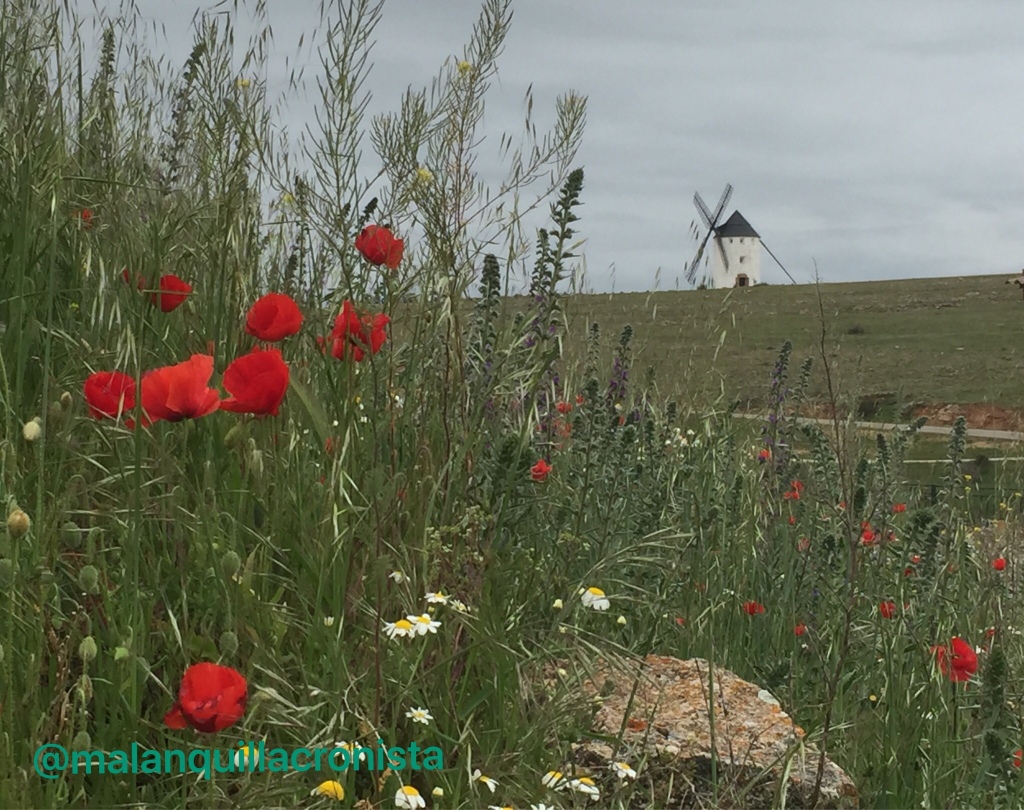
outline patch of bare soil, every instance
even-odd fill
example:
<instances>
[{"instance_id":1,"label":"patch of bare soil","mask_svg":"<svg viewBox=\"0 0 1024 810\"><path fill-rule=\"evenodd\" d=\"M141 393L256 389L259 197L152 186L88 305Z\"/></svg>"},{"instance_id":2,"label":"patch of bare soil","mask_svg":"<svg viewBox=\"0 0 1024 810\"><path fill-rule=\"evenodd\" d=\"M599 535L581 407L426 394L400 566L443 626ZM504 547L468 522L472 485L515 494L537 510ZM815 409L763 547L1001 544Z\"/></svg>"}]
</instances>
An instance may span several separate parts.
<instances>
[{"instance_id":1,"label":"patch of bare soil","mask_svg":"<svg viewBox=\"0 0 1024 810\"><path fill-rule=\"evenodd\" d=\"M1015 409L987 403L919 403L908 410L903 417L904 422L923 416L927 418L927 426L952 426L958 416L963 415L969 428L1008 431L1024 431L1024 409ZM800 410L800 416L822 419L831 419L833 415L832 406L826 403L807 403ZM844 408L840 407L839 418L845 418ZM883 421L862 418L859 421Z\"/></svg>"}]
</instances>

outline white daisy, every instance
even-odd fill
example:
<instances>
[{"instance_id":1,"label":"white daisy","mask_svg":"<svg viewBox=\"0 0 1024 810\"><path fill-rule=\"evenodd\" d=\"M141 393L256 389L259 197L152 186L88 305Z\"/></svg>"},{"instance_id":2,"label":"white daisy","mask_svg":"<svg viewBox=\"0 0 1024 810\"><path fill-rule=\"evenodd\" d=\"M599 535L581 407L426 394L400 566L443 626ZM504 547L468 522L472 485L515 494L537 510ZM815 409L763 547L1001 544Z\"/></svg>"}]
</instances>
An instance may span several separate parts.
<instances>
[{"instance_id":1,"label":"white daisy","mask_svg":"<svg viewBox=\"0 0 1024 810\"><path fill-rule=\"evenodd\" d=\"M334 742L333 749L344 749L348 752L350 762L354 755L358 747L359 752L358 757L359 761L364 762L367 760L367 749L361 746L356 742L351 743L344 741Z\"/></svg>"},{"instance_id":2,"label":"white daisy","mask_svg":"<svg viewBox=\"0 0 1024 810\"><path fill-rule=\"evenodd\" d=\"M550 771L545 774L541 781L543 786L557 790L563 789L566 785L566 781L562 772L554 771Z\"/></svg>"},{"instance_id":3,"label":"white daisy","mask_svg":"<svg viewBox=\"0 0 1024 810\"><path fill-rule=\"evenodd\" d=\"M428 592L425 596L427 602L433 604L447 604L450 597L439 591L440 592Z\"/></svg>"},{"instance_id":4,"label":"white daisy","mask_svg":"<svg viewBox=\"0 0 1024 810\"><path fill-rule=\"evenodd\" d=\"M328 780L321 783L310 791L310 796L320 796L332 798L338 801L343 801L345 794L344 788L339 782L332 780Z\"/></svg>"},{"instance_id":5,"label":"white daisy","mask_svg":"<svg viewBox=\"0 0 1024 810\"><path fill-rule=\"evenodd\" d=\"M405 714L406 717L411 719L415 722L421 723L427 726L434 719L428 710L424 708L416 708L408 710Z\"/></svg>"},{"instance_id":6,"label":"white daisy","mask_svg":"<svg viewBox=\"0 0 1024 810\"><path fill-rule=\"evenodd\" d=\"M389 573L388 575L396 584L400 584L406 581L407 579L406 575L400 571L396 570Z\"/></svg>"},{"instance_id":7,"label":"white daisy","mask_svg":"<svg viewBox=\"0 0 1024 810\"><path fill-rule=\"evenodd\" d=\"M426 807L426 803L417 789L411 786L403 786L395 793L395 807L407 810L419 810Z\"/></svg>"},{"instance_id":8,"label":"white daisy","mask_svg":"<svg viewBox=\"0 0 1024 810\"><path fill-rule=\"evenodd\" d=\"M422 614L418 616L408 615L406 618L412 629L409 635L425 635L428 633L432 633L436 634L437 628L441 626L440 622L436 621L428 614Z\"/></svg>"},{"instance_id":9,"label":"white daisy","mask_svg":"<svg viewBox=\"0 0 1024 810\"><path fill-rule=\"evenodd\" d=\"M570 790L590 796L592 801L597 801L600 797L600 792L593 780L588 777L584 777L572 780L567 784Z\"/></svg>"},{"instance_id":10,"label":"white daisy","mask_svg":"<svg viewBox=\"0 0 1024 810\"><path fill-rule=\"evenodd\" d=\"M336 620L334 616L323 616L323 622L324 626L329 628L334 626Z\"/></svg>"},{"instance_id":11,"label":"white daisy","mask_svg":"<svg viewBox=\"0 0 1024 810\"><path fill-rule=\"evenodd\" d=\"M582 592L581 599L583 605L598 611L604 611L610 609L610 602L604 591L596 587L591 587Z\"/></svg>"},{"instance_id":12,"label":"white daisy","mask_svg":"<svg viewBox=\"0 0 1024 810\"><path fill-rule=\"evenodd\" d=\"M385 631L389 638L393 640L399 637L411 637L418 634L411 621L405 619L401 619L396 622L385 622Z\"/></svg>"},{"instance_id":13,"label":"white daisy","mask_svg":"<svg viewBox=\"0 0 1024 810\"><path fill-rule=\"evenodd\" d=\"M472 775L472 779L480 782L489 788L492 794L495 792L498 785L497 781L481 773L480 769L476 769Z\"/></svg>"},{"instance_id":14,"label":"white daisy","mask_svg":"<svg viewBox=\"0 0 1024 810\"><path fill-rule=\"evenodd\" d=\"M624 762L616 762L612 764L612 769L619 778L623 780L632 779L636 779L637 775L636 771L628 764Z\"/></svg>"},{"instance_id":15,"label":"white daisy","mask_svg":"<svg viewBox=\"0 0 1024 810\"><path fill-rule=\"evenodd\" d=\"M449 605L459 612L464 613L469 613L470 609L467 605L458 599L453 598L449 600Z\"/></svg>"},{"instance_id":16,"label":"white daisy","mask_svg":"<svg viewBox=\"0 0 1024 810\"><path fill-rule=\"evenodd\" d=\"M253 767L257 765L259 761L259 752L255 747L248 745L244 745L236 752L234 760L236 768L240 770L247 770L250 766L250 760Z\"/></svg>"}]
</instances>

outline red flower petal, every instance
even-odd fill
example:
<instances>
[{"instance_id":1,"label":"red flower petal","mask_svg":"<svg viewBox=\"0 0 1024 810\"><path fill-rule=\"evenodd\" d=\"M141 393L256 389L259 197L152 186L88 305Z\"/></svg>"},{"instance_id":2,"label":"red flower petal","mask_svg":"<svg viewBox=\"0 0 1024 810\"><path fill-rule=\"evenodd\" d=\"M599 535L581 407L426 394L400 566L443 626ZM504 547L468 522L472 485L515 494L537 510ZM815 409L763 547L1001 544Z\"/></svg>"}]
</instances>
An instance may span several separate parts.
<instances>
[{"instance_id":1,"label":"red flower petal","mask_svg":"<svg viewBox=\"0 0 1024 810\"><path fill-rule=\"evenodd\" d=\"M300 330L303 321L303 317L296 303L290 296L279 293L268 293L254 303L247 316L246 331L257 339L268 342L276 342L295 334Z\"/></svg>"}]
</instances>

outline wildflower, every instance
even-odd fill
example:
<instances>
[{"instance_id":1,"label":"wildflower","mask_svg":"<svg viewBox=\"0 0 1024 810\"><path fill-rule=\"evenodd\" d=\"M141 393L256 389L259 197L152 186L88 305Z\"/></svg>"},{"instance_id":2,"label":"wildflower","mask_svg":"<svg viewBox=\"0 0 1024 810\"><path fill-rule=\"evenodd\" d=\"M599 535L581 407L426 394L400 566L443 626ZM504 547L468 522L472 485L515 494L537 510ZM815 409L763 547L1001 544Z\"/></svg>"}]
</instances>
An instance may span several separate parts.
<instances>
[{"instance_id":1,"label":"wildflower","mask_svg":"<svg viewBox=\"0 0 1024 810\"><path fill-rule=\"evenodd\" d=\"M977 670L978 666L977 655L971 646L958 637L952 637L950 646L933 646L931 650L935 656L943 675L947 676L952 682L960 682L967 681Z\"/></svg>"},{"instance_id":2,"label":"wildflower","mask_svg":"<svg viewBox=\"0 0 1024 810\"><path fill-rule=\"evenodd\" d=\"M379 266L383 264L392 270L396 269L401 261L404 250L404 243L402 239L397 239L388 228L375 225L367 225L355 240L355 247L370 263Z\"/></svg>"},{"instance_id":3,"label":"wildflower","mask_svg":"<svg viewBox=\"0 0 1024 810\"><path fill-rule=\"evenodd\" d=\"M356 752L358 749L358 760L361 762L367 762L367 757L366 748L362 747L356 742L339 741L334 743L333 749L343 749L348 752L350 762L354 761L356 757Z\"/></svg>"},{"instance_id":4,"label":"wildflower","mask_svg":"<svg viewBox=\"0 0 1024 810\"><path fill-rule=\"evenodd\" d=\"M892 507L892 513L896 514L900 513L904 513L906 510L906 503L895 503Z\"/></svg>"},{"instance_id":5,"label":"wildflower","mask_svg":"<svg viewBox=\"0 0 1024 810\"><path fill-rule=\"evenodd\" d=\"M557 771L550 771L545 774L541 781L542 785L551 789L560 790L566 786L566 781L562 773Z\"/></svg>"},{"instance_id":6,"label":"wildflower","mask_svg":"<svg viewBox=\"0 0 1024 810\"><path fill-rule=\"evenodd\" d=\"M617 620L617 624L624 626L627 624L627 620L624 615L620 615Z\"/></svg>"},{"instance_id":7,"label":"wildflower","mask_svg":"<svg viewBox=\"0 0 1024 810\"><path fill-rule=\"evenodd\" d=\"M325 616L323 619L324 626L329 628L334 626L336 620L334 616Z\"/></svg>"},{"instance_id":8,"label":"wildflower","mask_svg":"<svg viewBox=\"0 0 1024 810\"><path fill-rule=\"evenodd\" d=\"M1016 749L1013 753L1013 766L1019 769L1024 763L1024 750L1020 749Z\"/></svg>"},{"instance_id":9,"label":"wildflower","mask_svg":"<svg viewBox=\"0 0 1024 810\"><path fill-rule=\"evenodd\" d=\"M106 417L117 419L121 414L134 410L136 402L136 382L131 376L118 371L96 372L86 378L83 389L85 399L91 415L98 420ZM131 421L126 419L126 424Z\"/></svg>"},{"instance_id":10,"label":"wildflower","mask_svg":"<svg viewBox=\"0 0 1024 810\"><path fill-rule=\"evenodd\" d=\"M391 320L386 314L358 315L350 301L346 300L330 334L332 345L331 353L335 359L346 360L350 355L357 362L362 362L368 349L371 355L377 355L386 340L386 326Z\"/></svg>"},{"instance_id":11,"label":"wildflower","mask_svg":"<svg viewBox=\"0 0 1024 810\"><path fill-rule=\"evenodd\" d=\"M473 780L481 782L489 789L492 794L496 791L496 787L498 786L498 782L492 778L482 774L480 770L476 769L471 776Z\"/></svg>"},{"instance_id":12,"label":"wildflower","mask_svg":"<svg viewBox=\"0 0 1024 810\"><path fill-rule=\"evenodd\" d=\"M17 539L26 535L31 527L31 520L28 514L20 508L15 508L8 514L7 525L8 533L12 538Z\"/></svg>"},{"instance_id":13,"label":"wildflower","mask_svg":"<svg viewBox=\"0 0 1024 810\"><path fill-rule=\"evenodd\" d=\"M236 86L239 88L244 89L249 87L251 83L250 79L242 77L236 80Z\"/></svg>"},{"instance_id":14,"label":"wildflower","mask_svg":"<svg viewBox=\"0 0 1024 810\"><path fill-rule=\"evenodd\" d=\"M388 577L392 579L396 584L400 584L404 582L408 579L405 574L400 571L396 570L389 573Z\"/></svg>"},{"instance_id":15,"label":"wildflower","mask_svg":"<svg viewBox=\"0 0 1024 810\"><path fill-rule=\"evenodd\" d=\"M808 551L810 546L810 540L806 537L802 537L798 540L797 547L798 552L804 552Z\"/></svg>"},{"instance_id":16,"label":"wildflower","mask_svg":"<svg viewBox=\"0 0 1024 810\"><path fill-rule=\"evenodd\" d=\"M471 63L465 60L460 60L457 64L457 68L460 74L464 75L469 73L474 69Z\"/></svg>"},{"instance_id":17,"label":"wildflower","mask_svg":"<svg viewBox=\"0 0 1024 810\"><path fill-rule=\"evenodd\" d=\"M991 564L993 569L998 572L1004 571L1006 567L1006 561L1004 557L999 557L994 559Z\"/></svg>"},{"instance_id":18,"label":"wildflower","mask_svg":"<svg viewBox=\"0 0 1024 810\"><path fill-rule=\"evenodd\" d=\"M255 347L251 352L236 359L226 368L223 377L224 388L233 396L220 402L221 409L238 413L249 413L259 415L278 415L280 405L287 391L290 375L289 368L278 349L264 350Z\"/></svg>"},{"instance_id":19,"label":"wildflower","mask_svg":"<svg viewBox=\"0 0 1024 810\"><path fill-rule=\"evenodd\" d=\"M572 411L573 407L572 404L566 401L560 401L556 404L556 408L559 413L565 415Z\"/></svg>"},{"instance_id":20,"label":"wildflower","mask_svg":"<svg viewBox=\"0 0 1024 810\"><path fill-rule=\"evenodd\" d=\"M887 601L879 602L878 608L881 616L886 619L893 619L896 613L896 605L894 601L891 600Z\"/></svg>"},{"instance_id":21,"label":"wildflower","mask_svg":"<svg viewBox=\"0 0 1024 810\"><path fill-rule=\"evenodd\" d=\"M423 183L428 183L432 181L434 176L432 172L427 167L419 166L416 171L416 181Z\"/></svg>"},{"instance_id":22,"label":"wildflower","mask_svg":"<svg viewBox=\"0 0 1024 810\"><path fill-rule=\"evenodd\" d=\"M427 614L422 614L418 616L410 615L406 617L412 628L412 634L417 635L425 635L428 633L436 634L437 628L441 626L440 622L433 620L431 616Z\"/></svg>"},{"instance_id":23,"label":"wildflower","mask_svg":"<svg viewBox=\"0 0 1024 810\"><path fill-rule=\"evenodd\" d=\"M964 477L964 480L969 482L973 479L971 474L964 474L963 479Z\"/></svg>"},{"instance_id":24,"label":"wildflower","mask_svg":"<svg viewBox=\"0 0 1024 810\"><path fill-rule=\"evenodd\" d=\"M190 726L199 731L210 733L224 730L240 720L245 711L247 699L247 683L245 678L234 669L209 662L193 664L185 670L180 686L178 699L164 717L164 722L169 728L182 729Z\"/></svg>"},{"instance_id":25,"label":"wildflower","mask_svg":"<svg viewBox=\"0 0 1024 810\"><path fill-rule=\"evenodd\" d=\"M456 599L450 599L448 604L457 611L463 613L469 613L470 609L465 603L460 600Z\"/></svg>"},{"instance_id":26,"label":"wildflower","mask_svg":"<svg viewBox=\"0 0 1024 810\"><path fill-rule=\"evenodd\" d=\"M581 599L583 605L598 611L604 611L610 609L610 601L606 596L604 591L596 587L591 587L582 592Z\"/></svg>"},{"instance_id":27,"label":"wildflower","mask_svg":"<svg viewBox=\"0 0 1024 810\"><path fill-rule=\"evenodd\" d=\"M251 761L254 767L259 763L259 750L253 745L242 745L236 753L234 760L236 767L240 769L248 769Z\"/></svg>"},{"instance_id":28,"label":"wildflower","mask_svg":"<svg viewBox=\"0 0 1024 810\"><path fill-rule=\"evenodd\" d=\"M290 296L280 293L268 293L256 301L248 312L246 322L246 332L261 341L272 342L280 341L299 332L304 318L296 303Z\"/></svg>"},{"instance_id":29,"label":"wildflower","mask_svg":"<svg viewBox=\"0 0 1024 810\"><path fill-rule=\"evenodd\" d=\"M803 483L798 480L793 480L791 483L791 489L783 494L783 498L786 500L799 500L804 487Z\"/></svg>"},{"instance_id":30,"label":"wildflower","mask_svg":"<svg viewBox=\"0 0 1024 810\"><path fill-rule=\"evenodd\" d=\"M338 801L343 801L345 796L344 788L339 782L332 780L328 780L321 783L310 792L310 796L320 796L334 799Z\"/></svg>"},{"instance_id":31,"label":"wildflower","mask_svg":"<svg viewBox=\"0 0 1024 810\"><path fill-rule=\"evenodd\" d=\"M165 313L170 313L182 304L193 290L191 286L175 275L171 274L162 275L158 284L160 290L151 293L151 302L153 306L157 306Z\"/></svg>"},{"instance_id":32,"label":"wildflower","mask_svg":"<svg viewBox=\"0 0 1024 810\"><path fill-rule=\"evenodd\" d=\"M764 613L766 608L761 603L754 601L745 601L742 608L748 615L752 616Z\"/></svg>"},{"instance_id":33,"label":"wildflower","mask_svg":"<svg viewBox=\"0 0 1024 810\"><path fill-rule=\"evenodd\" d=\"M795 525L796 521L795 516L791 515L788 517L788 521L789 525Z\"/></svg>"},{"instance_id":34,"label":"wildflower","mask_svg":"<svg viewBox=\"0 0 1024 810\"><path fill-rule=\"evenodd\" d=\"M92 227L92 221L93 215L90 209L85 208L74 212L73 211L72 218L77 220L80 228L86 230L90 230Z\"/></svg>"},{"instance_id":35,"label":"wildflower","mask_svg":"<svg viewBox=\"0 0 1024 810\"><path fill-rule=\"evenodd\" d=\"M587 777L584 777L572 780L568 783L568 788L573 791L587 795L594 801L600 800L600 791L591 778Z\"/></svg>"},{"instance_id":36,"label":"wildflower","mask_svg":"<svg viewBox=\"0 0 1024 810\"><path fill-rule=\"evenodd\" d=\"M405 714L406 717L411 719L415 722L421 723L427 726L434 719L428 710L424 708L416 708L408 710Z\"/></svg>"},{"instance_id":37,"label":"wildflower","mask_svg":"<svg viewBox=\"0 0 1024 810\"><path fill-rule=\"evenodd\" d=\"M547 463L544 459L539 459L531 469L531 479L538 482L544 482L553 467Z\"/></svg>"},{"instance_id":38,"label":"wildflower","mask_svg":"<svg viewBox=\"0 0 1024 810\"><path fill-rule=\"evenodd\" d=\"M686 617L676 617L674 621L677 626L681 627L685 627L686 623Z\"/></svg>"},{"instance_id":39,"label":"wildflower","mask_svg":"<svg viewBox=\"0 0 1024 810\"><path fill-rule=\"evenodd\" d=\"M757 457L757 460L761 463L765 463L771 461L771 451L766 448L759 450Z\"/></svg>"},{"instance_id":40,"label":"wildflower","mask_svg":"<svg viewBox=\"0 0 1024 810\"><path fill-rule=\"evenodd\" d=\"M617 776L622 780L631 779L636 779L637 775L636 771L628 764L624 762L616 762L612 764L612 769Z\"/></svg>"},{"instance_id":41,"label":"wildflower","mask_svg":"<svg viewBox=\"0 0 1024 810\"><path fill-rule=\"evenodd\" d=\"M555 610L562 610L564 606L563 600L559 598L553 601L552 608Z\"/></svg>"},{"instance_id":42,"label":"wildflower","mask_svg":"<svg viewBox=\"0 0 1024 810\"><path fill-rule=\"evenodd\" d=\"M391 640L400 637L413 637L416 633L411 622L405 619L401 619L393 623L385 622L385 632Z\"/></svg>"},{"instance_id":43,"label":"wildflower","mask_svg":"<svg viewBox=\"0 0 1024 810\"><path fill-rule=\"evenodd\" d=\"M425 596L427 602L433 604L447 604L449 601L449 597L442 592L428 592Z\"/></svg>"},{"instance_id":44,"label":"wildflower","mask_svg":"<svg viewBox=\"0 0 1024 810\"><path fill-rule=\"evenodd\" d=\"M915 554L910 557L910 562L916 565L920 563L922 559L920 555Z\"/></svg>"},{"instance_id":45,"label":"wildflower","mask_svg":"<svg viewBox=\"0 0 1024 810\"><path fill-rule=\"evenodd\" d=\"M217 410L220 404L220 398L217 391L207 386L213 371L213 356L195 354L187 361L147 372L142 381L142 405L150 419L176 422L188 418L199 418Z\"/></svg>"},{"instance_id":46,"label":"wildflower","mask_svg":"<svg viewBox=\"0 0 1024 810\"><path fill-rule=\"evenodd\" d=\"M426 803L417 789L411 786L401 786L395 795L395 807L406 810L419 810L426 807Z\"/></svg>"},{"instance_id":47,"label":"wildflower","mask_svg":"<svg viewBox=\"0 0 1024 810\"><path fill-rule=\"evenodd\" d=\"M873 545L877 540L877 533L872 528L869 522L865 521L862 525L861 541L863 545Z\"/></svg>"},{"instance_id":48,"label":"wildflower","mask_svg":"<svg viewBox=\"0 0 1024 810\"><path fill-rule=\"evenodd\" d=\"M443 798L445 794L443 788L439 787L432 788L431 794L436 798Z\"/></svg>"},{"instance_id":49,"label":"wildflower","mask_svg":"<svg viewBox=\"0 0 1024 810\"><path fill-rule=\"evenodd\" d=\"M22 432L24 440L30 443L34 442L40 438L42 434L42 430L39 417L36 418L24 424Z\"/></svg>"},{"instance_id":50,"label":"wildflower","mask_svg":"<svg viewBox=\"0 0 1024 810\"><path fill-rule=\"evenodd\" d=\"M805 624L799 622L794 628L794 633L797 637L802 636L806 633L807 628Z\"/></svg>"}]
</instances>

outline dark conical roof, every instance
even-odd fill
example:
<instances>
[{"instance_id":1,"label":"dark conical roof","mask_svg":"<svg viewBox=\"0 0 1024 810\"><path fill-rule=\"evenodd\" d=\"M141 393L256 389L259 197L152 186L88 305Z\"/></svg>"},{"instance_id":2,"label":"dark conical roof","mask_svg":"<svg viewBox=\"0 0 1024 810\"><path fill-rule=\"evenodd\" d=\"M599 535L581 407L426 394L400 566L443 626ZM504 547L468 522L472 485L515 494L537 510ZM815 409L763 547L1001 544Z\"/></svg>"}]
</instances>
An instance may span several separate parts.
<instances>
[{"instance_id":1,"label":"dark conical roof","mask_svg":"<svg viewBox=\"0 0 1024 810\"><path fill-rule=\"evenodd\" d=\"M728 220L717 229L716 234L719 238L740 237L749 237L760 238L758 234L741 214L737 209L729 218Z\"/></svg>"}]
</instances>

